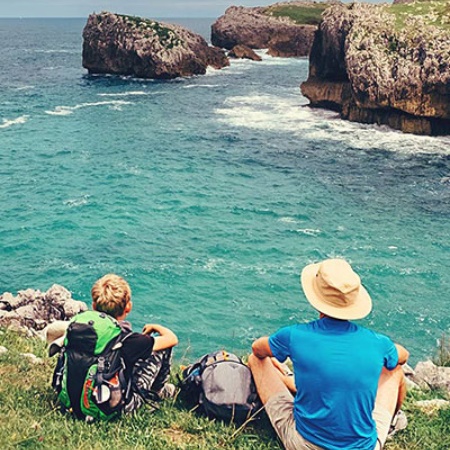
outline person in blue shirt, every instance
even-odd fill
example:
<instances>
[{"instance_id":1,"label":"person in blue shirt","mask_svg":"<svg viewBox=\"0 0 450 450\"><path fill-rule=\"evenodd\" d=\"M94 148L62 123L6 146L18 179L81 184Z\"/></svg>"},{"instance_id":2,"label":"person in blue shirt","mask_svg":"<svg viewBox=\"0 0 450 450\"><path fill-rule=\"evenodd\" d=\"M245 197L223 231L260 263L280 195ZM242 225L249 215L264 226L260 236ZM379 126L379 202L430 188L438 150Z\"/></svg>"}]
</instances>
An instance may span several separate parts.
<instances>
[{"instance_id":1,"label":"person in blue shirt","mask_svg":"<svg viewBox=\"0 0 450 450\"><path fill-rule=\"evenodd\" d=\"M258 392L273 426L287 450L381 450L387 437L392 419L399 409L406 394L405 381L401 365L407 361L409 354L405 348L392 342L388 337L355 324L352 320L361 319L370 313L372 306L370 295L362 285L359 277L344 259L329 259L319 263L306 266L301 273L301 283L307 300L320 314L319 319L312 322L285 327L269 337L261 337L253 343L249 363ZM284 362L287 358L291 359L295 374L286 373Z\"/></svg>"}]
</instances>

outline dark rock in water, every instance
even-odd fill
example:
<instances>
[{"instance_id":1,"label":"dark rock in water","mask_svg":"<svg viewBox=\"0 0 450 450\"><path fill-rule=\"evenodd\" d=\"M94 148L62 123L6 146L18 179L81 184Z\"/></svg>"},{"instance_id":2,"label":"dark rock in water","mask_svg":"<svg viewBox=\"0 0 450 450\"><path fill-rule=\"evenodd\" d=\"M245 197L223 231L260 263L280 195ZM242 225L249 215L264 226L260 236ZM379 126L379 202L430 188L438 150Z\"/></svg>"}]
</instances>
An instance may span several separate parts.
<instances>
[{"instance_id":1,"label":"dark rock in water","mask_svg":"<svg viewBox=\"0 0 450 450\"><path fill-rule=\"evenodd\" d=\"M310 68L308 80L301 86L302 92L310 101L312 106L329 108L339 111L343 118L357 122L383 124L407 132L430 135L450 134L450 34L448 30L427 24L419 17L410 17L404 27L398 31L394 25L395 17L382 6L363 4L355 4L350 7L339 5L328 8L316 34L310 57Z\"/></svg>"},{"instance_id":2,"label":"dark rock in water","mask_svg":"<svg viewBox=\"0 0 450 450\"><path fill-rule=\"evenodd\" d=\"M204 74L209 66L219 69L230 64L222 50L210 47L202 37L180 26L134 17L105 12L90 15L83 31L83 66L92 74L115 74L136 76L141 78L170 79L178 77Z\"/></svg>"},{"instance_id":3,"label":"dark rock in water","mask_svg":"<svg viewBox=\"0 0 450 450\"><path fill-rule=\"evenodd\" d=\"M270 40L268 50L269 55L277 57L288 57L307 56L310 52L314 38L316 27L306 25L304 26L300 26L298 30L293 33L281 34L275 36Z\"/></svg>"},{"instance_id":4,"label":"dark rock in water","mask_svg":"<svg viewBox=\"0 0 450 450\"><path fill-rule=\"evenodd\" d=\"M222 49L212 46L214 47L208 47L208 51L206 53L205 58L207 62L207 65L212 67L215 69L220 69L230 65L229 59L227 57L225 53Z\"/></svg>"},{"instance_id":5,"label":"dark rock in water","mask_svg":"<svg viewBox=\"0 0 450 450\"><path fill-rule=\"evenodd\" d=\"M254 49L269 49L269 54L276 56L308 56L313 40L314 32L318 27L314 25L299 24L287 17L279 17L270 14L270 7L245 7L231 6L225 12L212 26L211 42L215 45L230 50L237 45L244 45ZM291 5L311 7L316 3L304 1L285 3ZM276 6L285 4L276 4Z\"/></svg>"},{"instance_id":6,"label":"dark rock in water","mask_svg":"<svg viewBox=\"0 0 450 450\"><path fill-rule=\"evenodd\" d=\"M260 61L263 59L258 55L250 48L244 45L236 45L236 46L232 48L228 54L228 57L236 58L241 59L248 59L256 61Z\"/></svg>"}]
</instances>

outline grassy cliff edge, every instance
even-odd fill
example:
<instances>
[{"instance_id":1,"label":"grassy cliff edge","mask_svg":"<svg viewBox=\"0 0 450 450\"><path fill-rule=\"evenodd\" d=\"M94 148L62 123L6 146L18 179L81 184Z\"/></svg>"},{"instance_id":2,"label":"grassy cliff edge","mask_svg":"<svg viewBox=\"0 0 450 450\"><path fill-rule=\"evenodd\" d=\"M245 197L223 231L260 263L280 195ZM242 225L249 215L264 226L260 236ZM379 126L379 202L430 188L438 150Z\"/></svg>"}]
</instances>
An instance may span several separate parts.
<instances>
[{"instance_id":1,"label":"grassy cliff edge","mask_svg":"<svg viewBox=\"0 0 450 450\"><path fill-rule=\"evenodd\" d=\"M50 383L55 360L47 357L45 343L37 338L26 338L12 331L0 330L0 345L9 350L0 354L0 422L0 442L2 450L17 449L49 449L62 448L86 450L140 449L194 449L203 450L218 449L265 450L281 448L265 419L253 422L241 429L205 419L186 409L179 399L165 401L159 410L152 414L144 408L136 414L112 423L98 423L91 425L62 416L58 410ZM415 405L416 400L447 398L444 393L435 391L425 392L414 390L409 393L404 408L409 421L407 429L397 434L386 446L386 450L442 450L450 448L450 409L445 409L426 414ZM20 354L31 353L39 358L35 363Z\"/></svg>"}]
</instances>

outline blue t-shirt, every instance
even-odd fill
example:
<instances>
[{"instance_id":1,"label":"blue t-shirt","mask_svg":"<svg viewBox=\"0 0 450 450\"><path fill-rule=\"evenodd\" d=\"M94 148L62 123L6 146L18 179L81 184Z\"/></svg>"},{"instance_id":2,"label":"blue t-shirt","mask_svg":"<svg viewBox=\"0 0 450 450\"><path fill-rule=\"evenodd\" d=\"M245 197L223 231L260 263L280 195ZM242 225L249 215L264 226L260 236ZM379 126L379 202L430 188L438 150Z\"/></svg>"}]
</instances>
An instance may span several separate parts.
<instances>
[{"instance_id":1,"label":"blue t-shirt","mask_svg":"<svg viewBox=\"0 0 450 450\"><path fill-rule=\"evenodd\" d=\"M377 435L374 421L372 417L379 379L383 366L390 370L394 369L398 363L398 354L394 343L387 337L350 322L326 317L309 323L282 328L268 339L273 356L282 362L289 356L293 363L297 392L294 402L294 415L298 432L307 440L328 450L373 449L376 443Z\"/></svg>"}]
</instances>

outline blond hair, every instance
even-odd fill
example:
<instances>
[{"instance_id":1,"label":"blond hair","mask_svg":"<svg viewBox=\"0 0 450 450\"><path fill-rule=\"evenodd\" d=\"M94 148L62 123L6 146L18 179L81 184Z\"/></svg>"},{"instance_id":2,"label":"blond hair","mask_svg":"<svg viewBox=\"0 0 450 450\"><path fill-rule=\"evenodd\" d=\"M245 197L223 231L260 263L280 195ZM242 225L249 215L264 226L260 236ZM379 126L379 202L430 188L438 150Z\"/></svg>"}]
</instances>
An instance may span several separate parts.
<instances>
[{"instance_id":1,"label":"blond hair","mask_svg":"<svg viewBox=\"0 0 450 450\"><path fill-rule=\"evenodd\" d=\"M120 276L113 274L107 274L98 280L93 286L91 290L91 294L94 306L97 311L103 312L117 318L123 314L128 303L131 299L131 290L129 284Z\"/></svg>"}]
</instances>

